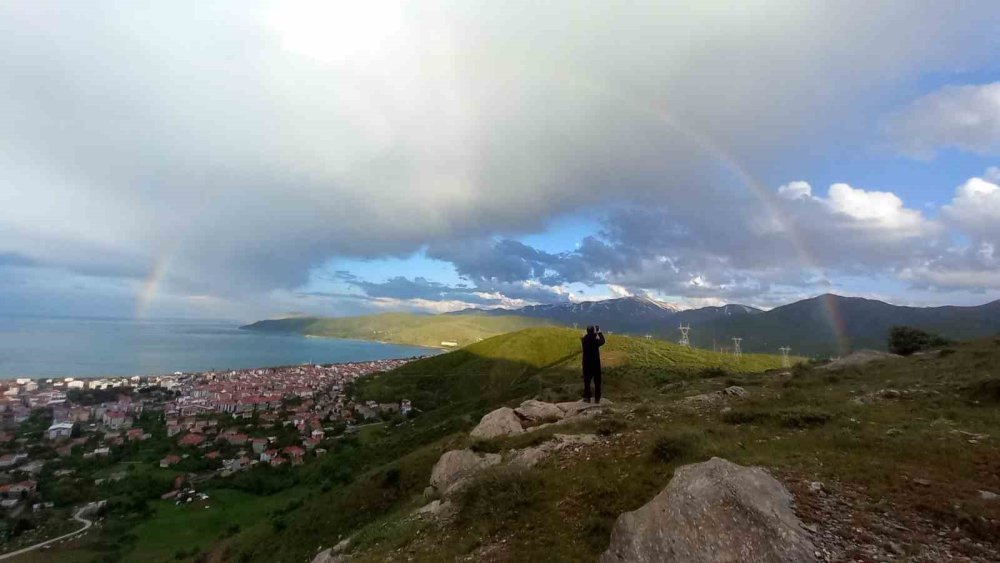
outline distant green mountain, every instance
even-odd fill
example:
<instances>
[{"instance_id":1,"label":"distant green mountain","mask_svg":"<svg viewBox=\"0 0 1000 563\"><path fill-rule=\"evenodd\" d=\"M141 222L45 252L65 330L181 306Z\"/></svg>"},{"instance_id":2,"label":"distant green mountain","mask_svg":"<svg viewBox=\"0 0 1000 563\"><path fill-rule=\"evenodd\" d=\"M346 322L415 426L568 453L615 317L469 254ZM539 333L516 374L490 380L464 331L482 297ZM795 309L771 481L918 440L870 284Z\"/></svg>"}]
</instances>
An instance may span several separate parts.
<instances>
[{"instance_id":1,"label":"distant green mountain","mask_svg":"<svg viewBox=\"0 0 1000 563\"><path fill-rule=\"evenodd\" d=\"M642 298L631 297L594 302L531 306L520 309L480 311L473 309L442 315L389 314L346 318L325 318L305 317L263 321L244 327L253 330L289 332L320 336L367 339L406 344L441 347L441 341L450 341L462 346L503 333L544 325L576 325L600 324L605 331L636 335L650 334L669 341L679 340L678 324L690 325L690 341L693 346L710 350L727 351L732 349L732 337L742 337L742 351L776 354L779 347L790 346L793 354L816 357L829 357L864 348L885 349L889 329L896 325L908 325L958 340L989 336L1000 333L1000 300L978 306L906 307L869 299L826 294L765 311L742 305L729 305L679 311L669 305Z\"/></svg>"},{"instance_id":2,"label":"distant green mountain","mask_svg":"<svg viewBox=\"0 0 1000 563\"><path fill-rule=\"evenodd\" d=\"M388 313L376 315L334 318L316 317L295 317L260 321L241 327L243 329L264 332L294 333L312 336L371 340L401 344L443 348L465 346L496 335L531 327L551 325L552 321L513 316L507 317L492 317L484 315L420 315L404 313Z\"/></svg>"},{"instance_id":3,"label":"distant green mountain","mask_svg":"<svg viewBox=\"0 0 1000 563\"><path fill-rule=\"evenodd\" d=\"M697 347L721 349L732 346L731 337L742 337L742 351L775 352L782 346L791 346L793 354L812 356L831 356L863 348L886 349L888 330L895 325L906 325L936 333L951 339L970 339L1000 333L1000 300L977 306L910 307L893 305L877 300L825 294L757 314L717 318L701 324L691 324L690 341Z\"/></svg>"}]
</instances>

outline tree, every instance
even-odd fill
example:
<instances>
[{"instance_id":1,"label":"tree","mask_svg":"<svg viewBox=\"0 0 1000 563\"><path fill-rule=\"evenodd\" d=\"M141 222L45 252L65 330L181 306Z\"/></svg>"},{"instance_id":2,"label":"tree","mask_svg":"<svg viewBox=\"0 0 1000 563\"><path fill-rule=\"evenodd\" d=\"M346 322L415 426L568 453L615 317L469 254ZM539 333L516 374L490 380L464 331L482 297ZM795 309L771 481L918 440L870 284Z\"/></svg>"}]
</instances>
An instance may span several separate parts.
<instances>
[{"instance_id":1,"label":"tree","mask_svg":"<svg viewBox=\"0 0 1000 563\"><path fill-rule=\"evenodd\" d=\"M895 326L890 329L888 344L888 348L890 352L901 355L910 355L916 352L948 345L949 341L935 334L929 333L912 327L904 326Z\"/></svg>"}]
</instances>

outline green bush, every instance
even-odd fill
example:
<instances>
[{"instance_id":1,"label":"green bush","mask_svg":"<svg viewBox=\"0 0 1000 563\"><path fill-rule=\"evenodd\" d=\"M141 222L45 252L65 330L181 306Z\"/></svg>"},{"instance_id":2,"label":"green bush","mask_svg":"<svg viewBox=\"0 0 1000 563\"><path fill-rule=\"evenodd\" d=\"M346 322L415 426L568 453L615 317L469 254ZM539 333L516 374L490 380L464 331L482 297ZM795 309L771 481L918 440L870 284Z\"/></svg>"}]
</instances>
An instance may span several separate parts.
<instances>
[{"instance_id":1,"label":"green bush","mask_svg":"<svg viewBox=\"0 0 1000 563\"><path fill-rule=\"evenodd\" d=\"M653 442L651 454L654 459L660 462L667 463L683 458L691 456L698 450L702 440L701 435L687 430L678 431L678 430L663 432Z\"/></svg>"},{"instance_id":2,"label":"green bush","mask_svg":"<svg viewBox=\"0 0 1000 563\"><path fill-rule=\"evenodd\" d=\"M948 345L949 341L937 335L926 332L912 327L904 326L895 326L890 329L888 341L888 348L890 352L901 355L910 355L916 352Z\"/></svg>"},{"instance_id":3,"label":"green bush","mask_svg":"<svg viewBox=\"0 0 1000 563\"><path fill-rule=\"evenodd\" d=\"M781 425L787 428L806 428L820 426L827 423L833 417L830 413L817 409L809 407L801 407L782 410L778 415Z\"/></svg>"}]
</instances>

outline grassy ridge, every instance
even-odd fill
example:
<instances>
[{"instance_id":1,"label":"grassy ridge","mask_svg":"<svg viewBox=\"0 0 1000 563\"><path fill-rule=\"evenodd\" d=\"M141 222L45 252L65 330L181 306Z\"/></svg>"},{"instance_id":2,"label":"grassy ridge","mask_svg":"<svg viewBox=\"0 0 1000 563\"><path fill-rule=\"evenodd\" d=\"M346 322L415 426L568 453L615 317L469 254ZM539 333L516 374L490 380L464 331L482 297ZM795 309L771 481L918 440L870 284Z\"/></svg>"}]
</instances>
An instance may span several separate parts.
<instances>
[{"instance_id":1,"label":"grassy ridge","mask_svg":"<svg viewBox=\"0 0 1000 563\"><path fill-rule=\"evenodd\" d=\"M371 340L400 344L434 347L441 347L443 342L449 341L464 346L501 334L532 327L551 325L550 321L520 317L493 317L482 315L420 315L404 313L387 313L376 315L334 318L316 317L299 317L259 321L240 328L254 331L296 333L311 336Z\"/></svg>"},{"instance_id":2,"label":"grassy ridge","mask_svg":"<svg viewBox=\"0 0 1000 563\"><path fill-rule=\"evenodd\" d=\"M467 432L484 413L503 404L515 404L534 395L550 400L568 400L580 397L580 331L552 327L528 329L487 339L460 350L414 362L396 370L365 380L357 389L362 397L392 399L408 396L423 413L410 423L365 436L359 453L366 459L365 470L346 484L322 493L285 518L287 526L277 531L269 522L262 522L216 548L218 553L226 552L234 560L302 561L311 557L319 546L329 546L360 529L376 544L386 537L411 538L417 524L404 516L425 501L419 495L428 482L431 468L444 450L468 446ZM635 401L658 394L664 384L680 381L702 381L705 373L739 378L780 365L780 357L749 355L738 364L730 357L706 351L686 349L671 343L611 335L602 351L605 367L605 395L616 402ZM337 469L325 461L313 468L321 476Z\"/></svg>"},{"instance_id":3,"label":"grassy ridge","mask_svg":"<svg viewBox=\"0 0 1000 563\"><path fill-rule=\"evenodd\" d=\"M423 411L448 405L471 403L487 405L537 393L550 400L576 399L580 391L580 331L551 327L528 329L487 339L457 351L406 365L392 372L367 380L361 390L362 396L379 400L408 397ZM623 398L638 395L660 383L690 376L713 369L734 373L760 372L780 366L780 357L748 354L739 363L730 356L709 351L684 347L664 341L610 335L602 350L606 396L617 394Z\"/></svg>"}]
</instances>

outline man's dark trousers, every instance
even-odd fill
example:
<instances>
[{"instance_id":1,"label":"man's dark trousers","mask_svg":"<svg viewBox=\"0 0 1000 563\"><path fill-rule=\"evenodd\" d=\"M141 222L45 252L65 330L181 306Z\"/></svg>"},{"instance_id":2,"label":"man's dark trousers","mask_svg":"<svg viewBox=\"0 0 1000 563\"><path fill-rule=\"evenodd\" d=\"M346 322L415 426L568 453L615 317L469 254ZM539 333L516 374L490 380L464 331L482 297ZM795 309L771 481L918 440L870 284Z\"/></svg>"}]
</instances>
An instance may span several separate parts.
<instances>
[{"instance_id":1,"label":"man's dark trousers","mask_svg":"<svg viewBox=\"0 0 1000 563\"><path fill-rule=\"evenodd\" d=\"M593 381L593 387L594 391L593 396L596 403L600 403L601 398L602 382L601 372L589 373L584 374L584 400L590 403L591 397L591 384Z\"/></svg>"}]
</instances>

